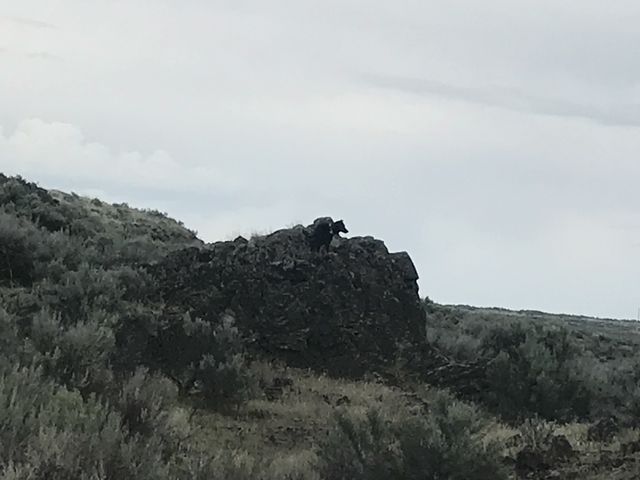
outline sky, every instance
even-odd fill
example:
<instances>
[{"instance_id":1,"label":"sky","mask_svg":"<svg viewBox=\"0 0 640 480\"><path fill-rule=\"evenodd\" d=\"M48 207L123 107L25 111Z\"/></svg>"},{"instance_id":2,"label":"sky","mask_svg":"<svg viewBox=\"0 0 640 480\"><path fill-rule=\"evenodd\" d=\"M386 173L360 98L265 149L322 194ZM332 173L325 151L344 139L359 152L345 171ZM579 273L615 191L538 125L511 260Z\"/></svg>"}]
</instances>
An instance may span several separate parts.
<instances>
[{"instance_id":1,"label":"sky","mask_svg":"<svg viewBox=\"0 0 640 480\"><path fill-rule=\"evenodd\" d=\"M640 306L640 49L640 3L635 0L483 0L295 0L0 0L0 172L20 175L43 186L169 212L209 242L265 232L327 216L344 219L351 234L381 237L392 251L408 250L420 274L420 294L436 301L634 319Z\"/></svg>"}]
</instances>

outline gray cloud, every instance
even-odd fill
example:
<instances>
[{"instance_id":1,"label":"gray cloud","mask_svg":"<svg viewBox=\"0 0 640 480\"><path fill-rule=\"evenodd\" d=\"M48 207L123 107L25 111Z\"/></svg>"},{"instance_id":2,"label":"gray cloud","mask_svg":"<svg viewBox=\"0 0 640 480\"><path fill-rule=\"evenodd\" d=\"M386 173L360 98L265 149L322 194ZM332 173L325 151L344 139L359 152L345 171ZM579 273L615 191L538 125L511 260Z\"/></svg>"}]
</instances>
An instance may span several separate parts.
<instances>
[{"instance_id":1,"label":"gray cloud","mask_svg":"<svg viewBox=\"0 0 640 480\"><path fill-rule=\"evenodd\" d=\"M390 76L386 75L362 75L361 77L366 84L416 95L431 95L483 105L528 113L566 117L582 118L605 125L616 126L640 126L640 103L615 104L603 106L588 103L582 104L564 100L559 98L536 96L512 87L493 86L481 87L468 87L455 85L428 79Z\"/></svg>"}]
</instances>

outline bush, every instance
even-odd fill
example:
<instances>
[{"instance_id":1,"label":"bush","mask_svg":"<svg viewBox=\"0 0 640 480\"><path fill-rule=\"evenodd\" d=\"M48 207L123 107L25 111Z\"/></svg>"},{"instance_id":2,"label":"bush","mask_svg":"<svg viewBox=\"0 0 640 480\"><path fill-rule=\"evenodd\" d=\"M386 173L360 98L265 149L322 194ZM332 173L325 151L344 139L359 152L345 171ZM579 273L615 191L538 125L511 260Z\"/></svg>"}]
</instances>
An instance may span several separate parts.
<instances>
[{"instance_id":1,"label":"bush","mask_svg":"<svg viewBox=\"0 0 640 480\"><path fill-rule=\"evenodd\" d=\"M124 289L118 280L118 274L114 271L107 271L101 268L93 267L84 262L77 270L65 271L57 283L46 279L38 285L43 303L50 309L61 314L61 321L66 322L75 322L83 320L88 320L91 314L96 311L102 311L110 313L121 313L124 309L123 299Z\"/></svg>"},{"instance_id":2,"label":"bush","mask_svg":"<svg viewBox=\"0 0 640 480\"><path fill-rule=\"evenodd\" d=\"M316 467L316 459L312 452L294 453L287 456L279 456L271 460L266 457L256 457L245 451L222 449L211 455L195 455L189 458L182 467L181 478L192 480L321 480Z\"/></svg>"},{"instance_id":3,"label":"bush","mask_svg":"<svg viewBox=\"0 0 640 480\"><path fill-rule=\"evenodd\" d=\"M63 325L59 315L52 314L43 309L39 314L34 316L31 331L31 341L40 355L37 358L44 367L46 373L71 389L77 389L84 395L91 393L99 393L107 391L113 379L113 375L110 368L110 360L115 350L115 339L107 316L98 312L92 314L89 321L83 321L67 326Z\"/></svg>"},{"instance_id":4,"label":"bush","mask_svg":"<svg viewBox=\"0 0 640 480\"><path fill-rule=\"evenodd\" d=\"M490 408L507 419L514 420L534 414L547 419L559 419L568 420L575 417L585 418L590 412L592 397L586 366L581 361L581 353L568 341L568 331L561 329L523 328L520 324L506 328L502 328L486 338L483 347L493 358L489 364L487 375L489 387L483 398Z\"/></svg>"},{"instance_id":5,"label":"bush","mask_svg":"<svg viewBox=\"0 0 640 480\"><path fill-rule=\"evenodd\" d=\"M427 415L395 407L393 413L381 409L371 408L361 413L343 411L338 413L326 440L319 448L320 471L323 478L335 480L384 480L393 478L429 480L444 479L456 480L495 479L506 478L494 447L484 447L479 437L484 423L477 411L469 405L452 400L449 396L441 395L433 402L433 410Z\"/></svg>"},{"instance_id":6,"label":"bush","mask_svg":"<svg viewBox=\"0 0 640 480\"><path fill-rule=\"evenodd\" d=\"M22 221L12 216L0 211L0 282L12 287L15 285L28 285L33 282L35 271L35 262L34 255L35 245L32 233L34 229L28 226Z\"/></svg>"},{"instance_id":7,"label":"bush","mask_svg":"<svg viewBox=\"0 0 640 480\"><path fill-rule=\"evenodd\" d=\"M14 364L17 360L21 345L18 335L16 322L15 318L3 309L0 307L0 361L7 364Z\"/></svg>"},{"instance_id":8,"label":"bush","mask_svg":"<svg viewBox=\"0 0 640 480\"><path fill-rule=\"evenodd\" d=\"M154 433L167 439L171 436L172 428L170 421L170 411L175 405L177 401L177 390L175 386L170 380L157 376L150 376L147 370L140 367L129 379L124 382L117 397L113 402L115 408L120 414L124 424L130 436L137 435L148 436Z\"/></svg>"},{"instance_id":9,"label":"bush","mask_svg":"<svg viewBox=\"0 0 640 480\"><path fill-rule=\"evenodd\" d=\"M157 362L158 368L176 383L183 395L195 394L202 400L201 404L209 408L218 407L225 408L231 405L237 406L251 395L255 385L254 376L246 364L243 339L231 315L223 315L218 325L197 318L193 321L188 313L178 319L172 319L168 321L161 321L157 333L150 339L152 346L148 356L153 363Z\"/></svg>"},{"instance_id":10,"label":"bush","mask_svg":"<svg viewBox=\"0 0 640 480\"><path fill-rule=\"evenodd\" d=\"M536 417L533 417L524 421L519 428L522 439L522 442L525 447L535 451L543 451L549 447L553 438L557 426L555 423L542 420Z\"/></svg>"},{"instance_id":11,"label":"bush","mask_svg":"<svg viewBox=\"0 0 640 480\"><path fill-rule=\"evenodd\" d=\"M193 429L189 423L189 418L186 410L178 408L178 392L175 384L168 379L156 374L150 374L147 369L141 367L128 378L123 380L122 385L110 402L113 408L121 416L123 433L128 439L149 438L156 439L163 458L170 459L178 455L182 456L179 460L175 458L172 467L183 468L185 457L192 453L182 444L193 435Z\"/></svg>"},{"instance_id":12,"label":"bush","mask_svg":"<svg viewBox=\"0 0 640 480\"><path fill-rule=\"evenodd\" d=\"M257 387L257 383L245 360L242 339L238 330L235 326L235 320L230 315L224 315L220 325L212 330L210 353L205 353L194 369L194 383L198 391L202 394L205 404L209 407L215 407L238 406L251 397Z\"/></svg>"},{"instance_id":13,"label":"bush","mask_svg":"<svg viewBox=\"0 0 640 480\"><path fill-rule=\"evenodd\" d=\"M145 480L170 478L170 465L164 458L162 440L156 436L126 436L120 415L110 409L107 403L99 401L94 397L84 400L79 394L57 386L50 380L44 378L39 370L30 368L15 368L0 377L0 439L0 472L4 478L25 479L71 479L86 480L100 478L107 480Z\"/></svg>"},{"instance_id":14,"label":"bush","mask_svg":"<svg viewBox=\"0 0 640 480\"><path fill-rule=\"evenodd\" d=\"M253 388L253 380L250 376L248 368L241 354L237 354L222 362L218 362L213 355L205 355L198 365L196 372L196 385L204 399L205 405L212 408L218 407L233 406L237 407L252 396Z\"/></svg>"}]
</instances>

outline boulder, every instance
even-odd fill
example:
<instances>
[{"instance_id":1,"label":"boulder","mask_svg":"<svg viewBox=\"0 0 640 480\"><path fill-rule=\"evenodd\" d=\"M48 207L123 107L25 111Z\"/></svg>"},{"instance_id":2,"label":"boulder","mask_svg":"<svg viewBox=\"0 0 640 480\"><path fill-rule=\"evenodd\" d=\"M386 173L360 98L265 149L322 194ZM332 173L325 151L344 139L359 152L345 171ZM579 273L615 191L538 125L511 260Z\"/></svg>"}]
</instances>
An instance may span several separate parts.
<instances>
[{"instance_id":1,"label":"boulder","mask_svg":"<svg viewBox=\"0 0 640 480\"><path fill-rule=\"evenodd\" d=\"M523 477L530 473L536 473L544 471L549 468L549 464L546 462L544 452L527 447L517 453L515 460L515 467L516 471L520 477Z\"/></svg>"},{"instance_id":2,"label":"boulder","mask_svg":"<svg viewBox=\"0 0 640 480\"><path fill-rule=\"evenodd\" d=\"M547 453L551 463L555 464L555 463L567 460L576 454L571 444L567 438L563 435L555 435L551 440L548 451Z\"/></svg>"},{"instance_id":3,"label":"boulder","mask_svg":"<svg viewBox=\"0 0 640 480\"><path fill-rule=\"evenodd\" d=\"M604 442L611 442L619 430L618 420L615 417L611 416L599 420L588 428L587 435L589 441Z\"/></svg>"}]
</instances>

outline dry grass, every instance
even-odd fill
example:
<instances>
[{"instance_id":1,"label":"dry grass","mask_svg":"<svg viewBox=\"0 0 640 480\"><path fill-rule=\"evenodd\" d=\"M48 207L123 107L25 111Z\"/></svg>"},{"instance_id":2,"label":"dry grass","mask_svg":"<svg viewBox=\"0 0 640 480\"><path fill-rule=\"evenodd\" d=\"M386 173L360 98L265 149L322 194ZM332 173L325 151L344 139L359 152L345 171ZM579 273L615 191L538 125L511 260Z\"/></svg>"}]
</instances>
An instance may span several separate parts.
<instances>
[{"instance_id":1,"label":"dry grass","mask_svg":"<svg viewBox=\"0 0 640 480\"><path fill-rule=\"evenodd\" d=\"M279 398L272 400L262 397L251 400L244 405L235 416L217 412L197 411L191 423L199 427L195 440L204 448L217 447L231 449L241 449L255 455L260 455L277 450L285 458L310 455L318 441L326 434L333 413L338 409L361 411L373 406L393 405L399 402L409 404L401 392L381 384L373 382L338 380L295 369L279 369L262 365L260 375L264 378L284 377L292 380L292 385L284 388Z\"/></svg>"},{"instance_id":2,"label":"dry grass","mask_svg":"<svg viewBox=\"0 0 640 480\"><path fill-rule=\"evenodd\" d=\"M262 479L318 480L316 447L325 438L336 410L341 409L359 414L374 406L386 412L387 418L392 418L399 407L427 410L431 395L437 395L437 391L423 385L409 393L375 381L352 381L331 378L305 371L257 363L253 368L264 383L271 384L276 377L292 379L292 384L284 388L278 398L270 400L263 396L249 401L234 415L205 411L197 411L190 422L197 428L191 441L203 452L219 450L230 452L234 462L248 470L259 467ZM539 426L540 434L565 435L577 453L569 462L552 467L562 476L556 478L580 478L584 480L628 480L640 478L640 461L628 463L618 468L607 463L609 458L619 456L622 445L640 439L640 430L623 429L614 440L607 444L589 441L587 435L589 424L583 423L556 424L550 421ZM526 426L520 428L508 426L487 414L488 423L480 435L484 446L500 444L502 457L514 458L536 434L538 427ZM180 415L187 415L186 408Z\"/></svg>"},{"instance_id":3,"label":"dry grass","mask_svg":"<svg viewBox=\"0 0 640 480\"><path fill-rule=\"evenodd\" d=\"M430 401L443 393L423 385L418 391L414 389L410 392L375 381L353 381L333 378L305 371L264 365L254 365L254 371L264 383L271 384L274 379L290 378L291 384L285 387L277 399L256 398L243 405L236 415L207 411L197 411L191 422L198 427L192 442L202 452L225 451L228 458L244 472L245 478L258 478L262 480L319 480L321 461L316 454L322 451L318 447L325 441L332 428L335 433L334 415L338 410L351 418L364 418L369 410L374 409L381 413L386 422L405 419L408 410L428 416ZM513 434L513 430L494 420L480 434L480 440L486 451L493 450L491 446L502 443Z\"/></svg>"},{"instance_id":4,"label":"dry grass","mask_svg":"<svg viewBox=\"0 0 640 480\"><path fill-rule=\"evenodd\" d=\"M260 479L318 480L316 446L327 434L333 414L338 409L362 411L371 406L393 405L399 402L408 403L401 392L376 382L338 380L304 371L262 364L253 365L254 372L268 385L275 378L287 378L292 380L292 384L284 388L279 397L271 400L264 397L252 399L240 408L236 415L210 411L195 411L190 422L193 427L190 443L200 452L224 451L237 470L244 472L254 472L258 470ZM189 408L183 405L179 418L189 414Z\"/></svg>"}]
</instances>

